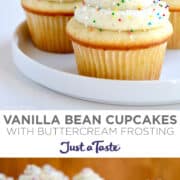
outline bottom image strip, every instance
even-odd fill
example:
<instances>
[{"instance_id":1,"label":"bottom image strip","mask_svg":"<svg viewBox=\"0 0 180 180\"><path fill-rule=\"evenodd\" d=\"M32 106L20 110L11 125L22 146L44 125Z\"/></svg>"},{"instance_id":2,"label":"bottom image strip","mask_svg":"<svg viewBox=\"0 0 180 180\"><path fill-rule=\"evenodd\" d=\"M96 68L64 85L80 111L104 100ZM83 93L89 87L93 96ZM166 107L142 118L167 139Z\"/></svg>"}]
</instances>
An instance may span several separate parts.
<instances>
[{"instance_id":1,"label":"bottom image strip","mask_svg":"<svg viewBox=\"0 0 180 180\"><path fill-rule=\"evenodd\" d=\"M180 180L180 159L152 159L148 158L144 159L73 159L30 159L0 159L0 180Z\"/></svg>"}]
</instances>

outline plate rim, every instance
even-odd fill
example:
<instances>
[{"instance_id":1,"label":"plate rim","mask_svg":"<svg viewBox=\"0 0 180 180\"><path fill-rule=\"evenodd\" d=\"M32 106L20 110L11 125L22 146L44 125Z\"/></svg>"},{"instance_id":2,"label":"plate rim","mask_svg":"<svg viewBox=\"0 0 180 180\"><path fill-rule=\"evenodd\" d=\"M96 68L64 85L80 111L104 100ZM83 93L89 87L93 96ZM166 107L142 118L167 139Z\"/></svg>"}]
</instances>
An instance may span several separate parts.
<instances>
[{"instance_id":1,"label":"plate rim","mask_svg":"<svg viewBox=\"0 0 180 180\"><path fill-rule=\"evenodd\" d=\"M50 67L39 62L29 56L20 48L18 43L20 38L19 31L27 24L26 21L24 21L18 25L13 35L12 40L12 44L13 60L15 64L22 74L23 74L27 77L36 83L49 89L55 91L64 95L92 102L107 104L115 105L132 106L152 106L165 105L176 104L180 103L180 96L174 94L174 92L179 92L180 86L180 79L175 80L171 80L137 81L115 80L107 79L103 79L83 76L63 71ZM45 82L42 78L37 79L32 75L29 74L29 72L26 72L28 63L30 63L34 71L41 70L51 72L52 77L60 77L64 81L66 77L69 83L72 77L72 82L80 82L88 81L88 86L94 84L92 85L99 83L98 87L102 90L101 87L105 86L106 87L111 85L117 88L114 96L106 97L107 93L111 93L108 87L104 95L98 94L94 94L89 91L83 94L80 94L79 89L76 93L76 87L73 91L66 88L62 89L55 85L50 83L49 81ZM164 99L165 95L161 95L162 89L166 88L166 95L169 91L172 92L170 96L166 96L169 97ZM139 90L140 90L136 95L136 91L131 91L131 88L135 88ZM18 62L17 56L23 57L19 64ZM22 67L22 64L26 66L24 71ZM124 91L124 90L128 90L126 97ZM151 94L154 96L160 98L151 98ZM119 90L122 90L123 92L119 94ZM25 62L24 59L30 60ZM160 91L158 89L160 85ZM127 97L129 93L130 97ZM145 97L144 95L150 95ZM42 74L44 75L44 71Z\"/></svg>"},{"instance_id":2,"label":"plate rim","mask_svg":"<svg viewBox=\"0 0 180 180\"><path fill-rule=\"evenodd\" d=\"M162 83L169 84L173 84L173 85L178 83L179 85L180 83L180 78L175 80L144 80L140 81L136 80L115 80L111 79L99 78L84 76L77 74L75 74L67 72L57 70L54 68L47 67L46 65L39 63L35 60L25 54L19 47L17 43L18 36L17 34L20 29L23 26L27 25L27 23L28 22L24 21L17 26L15 32L14 30L12 41L12 45L22 54L27 57L32 61L37 64L43 65L42 66L57 72L63 73L62 74L70 76L84 79L96 81L104 81L108 82L119 83L123 85L131 85L129 84L136 85L150 85ZM60 53L59 55L61 55Z\"/></svg>"}]
</instances>

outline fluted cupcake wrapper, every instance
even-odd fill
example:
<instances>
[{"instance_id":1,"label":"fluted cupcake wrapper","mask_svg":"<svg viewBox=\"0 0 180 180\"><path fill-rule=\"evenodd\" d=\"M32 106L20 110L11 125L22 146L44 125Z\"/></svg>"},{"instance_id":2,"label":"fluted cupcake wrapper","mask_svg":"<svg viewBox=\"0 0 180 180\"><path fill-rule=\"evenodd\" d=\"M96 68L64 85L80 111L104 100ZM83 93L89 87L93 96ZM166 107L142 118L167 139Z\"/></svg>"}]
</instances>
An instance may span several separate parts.
<instances>
[{"instance_id":1,"label":"fluted cupcake wrapper","mask_svg":"<svg viewBox=\"0 0 180 180\"><path fill-rule=\"evenodd\" d=\"M171 12L170 20L173 25L174 31L174 32L168 43L168 48L171 49L180 49L180 12Z\"/></svg>"},{"instance_id":2,"label":"fluted cupcake wrapper","mask_svg":"<svg viewBox=\"0 0 180 180\"><path fill-rule=\"evenodd\" d=\"M160 45L144 49L134 50L106 50L96 49L88 47L83 46L74 42L73 43L74 51L75 53L78 70L81 75L94 77L101 78L111 79L130 80L158 80L160 76L161 71L167 43L164 43Z\"/></svg>"},{"instance_id":3,"label":"fluted cupcake wrapper","mask_svg":"<svg viewBox=\"0 0 180 180\"><path fill-rule=\"evenodd\" d=\"M29 29L32 39L33 43L40 49L51 52L64 53L68 53L73 52L72 44L66 34L66 25L68 21L69 21L71 17L67 16L47 16L35 14L30 12L26 12L27 17L27 21Z\"/></svg>"}]
</instances>

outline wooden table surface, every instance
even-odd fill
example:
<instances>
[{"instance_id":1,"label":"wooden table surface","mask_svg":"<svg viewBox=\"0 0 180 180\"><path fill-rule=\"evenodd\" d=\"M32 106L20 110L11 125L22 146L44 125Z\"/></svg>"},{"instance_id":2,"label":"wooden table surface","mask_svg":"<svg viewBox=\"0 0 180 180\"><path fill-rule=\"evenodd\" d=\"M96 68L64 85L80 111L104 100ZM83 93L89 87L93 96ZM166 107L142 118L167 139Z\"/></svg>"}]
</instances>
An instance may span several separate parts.
<instances>
[{"instance_id":1,"label":"wooden table surface","mask_svg":"<svg viewBox=\"0 0 180 180\"><path fill-rule=\"evenodd\" d=\"M107 180L180 180L180 159L0 159L0 172L6 173L7 175L12 176L17 178L23 171L27 164L35 164L41 166L45 164L50 164L57 168L61 170L66 174L71 177L75 174L79 172L82 168L87 167L93 168L97 172L103 177Z\"/></svg>"}]
</instances>

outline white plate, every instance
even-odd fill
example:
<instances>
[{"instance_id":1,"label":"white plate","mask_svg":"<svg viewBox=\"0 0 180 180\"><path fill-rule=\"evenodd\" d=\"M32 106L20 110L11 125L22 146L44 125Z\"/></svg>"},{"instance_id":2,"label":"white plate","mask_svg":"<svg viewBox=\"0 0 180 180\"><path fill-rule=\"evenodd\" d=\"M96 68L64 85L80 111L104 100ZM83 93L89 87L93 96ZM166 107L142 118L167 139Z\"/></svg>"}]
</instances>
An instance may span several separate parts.
<instances>
[{"instance_id":1,"label":"white plate","mask_svg":"<svg viewBox=\"0 0 180 180\"><path fill-rule=\"evenodd\" d=\"M178 103L180 102L180 51L168 51L166 57L161 79L158 81L131 81L109 80L85 77L77 74L76 66L75 64L74 55L65 55L55 54L43 52L34 47L30 39L26 23L22 23L17 29L14 35L13 40L13 53L14 61L19 70L26 76L32 80L48 88L66 95L75 97L86 100L107 103L111 104L130 105L158 105Z\"/></svg>"}]
</instances>

